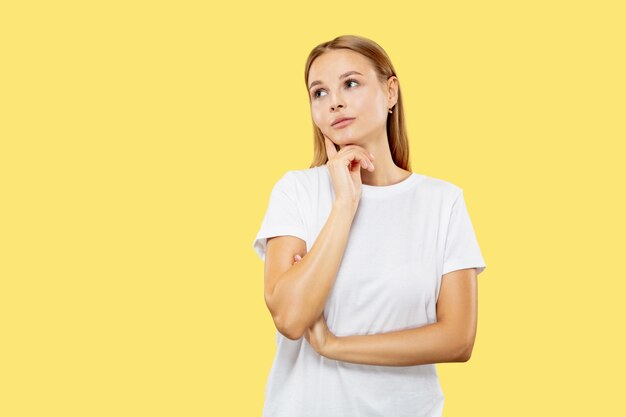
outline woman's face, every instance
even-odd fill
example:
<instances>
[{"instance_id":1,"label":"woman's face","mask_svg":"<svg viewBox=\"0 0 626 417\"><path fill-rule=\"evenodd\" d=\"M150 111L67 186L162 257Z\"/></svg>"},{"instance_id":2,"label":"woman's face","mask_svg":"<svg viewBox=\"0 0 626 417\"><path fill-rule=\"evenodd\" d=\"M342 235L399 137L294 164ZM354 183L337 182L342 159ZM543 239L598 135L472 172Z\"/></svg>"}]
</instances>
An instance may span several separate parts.
<instances>
[{"instance_id":1,"label":"woman's face","mask_svg":"<svg viewBox=\"0 0 626 417\"><path fill-rule=\"evenodd\" d=\"M395 97L387 87L392 83L381 84L377 77L374 69L366 58L352 50L333 50L323 54L315 59L309 70L309 93L312 117L317 127L336 144L343 146L350 144L363 144L386 136L386 123L389 109L396 103ZM343 117L354 118L350 123L333 126L335 120Z\"/></svg>"}]
</instances>

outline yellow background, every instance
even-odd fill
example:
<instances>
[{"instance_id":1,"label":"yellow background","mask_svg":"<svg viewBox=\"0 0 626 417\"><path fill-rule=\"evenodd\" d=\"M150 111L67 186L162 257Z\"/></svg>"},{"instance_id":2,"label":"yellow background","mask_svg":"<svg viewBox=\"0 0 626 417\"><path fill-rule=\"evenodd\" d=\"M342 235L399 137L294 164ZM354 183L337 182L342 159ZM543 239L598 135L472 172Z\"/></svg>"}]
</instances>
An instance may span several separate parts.
<instances>
[{"instance_id":1,"label":"yellow background","mask_svg":"<svg viewBox=\"0 0 626 417\"><path fill-rule=\"evenodd\" d=\"M305 59L314 46L344 33L370 37L387 50L397 71L405 101L413 170L461 185L488 269L479 278L479 328L471 361L437 366L446 398L444 416L623 416L624 339L624 275L619 262L624 252L625 41L624 8L619 1L543 1L367 2L268 2L110 1L3 2L0 13L0 416L261 416L266 378L275 352L275 330L263 299L263 265L252 249L274 182L287 170L308 168L312 158L311 122L303 74Z\"/></svg>"}]
</instances>

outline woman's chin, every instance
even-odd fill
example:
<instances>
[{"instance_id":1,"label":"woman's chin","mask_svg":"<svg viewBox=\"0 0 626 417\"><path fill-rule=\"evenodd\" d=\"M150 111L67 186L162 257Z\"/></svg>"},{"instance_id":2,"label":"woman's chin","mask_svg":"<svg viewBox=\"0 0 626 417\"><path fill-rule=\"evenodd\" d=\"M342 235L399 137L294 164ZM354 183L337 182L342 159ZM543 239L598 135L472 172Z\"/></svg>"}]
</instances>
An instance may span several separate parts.
<instances>
[{"instance_id":1,"label":"woman's chin","mask_svg":"<svg viewBox=\"0 0 626 417\"><path fill-rule=\"evenodd\" d=\"M333 140L336 144L338 144L342 146L353 144L358 144L361 140L361 138L347 132L344 135L342 131L342 133L334 135Z\"/></svg>"},{"instance_id":2,"label":"woman's chin","mask_svg":"<svg viewBox=\"0 0 626 417\"><path fill-rule=\"evenodd\" d=\"M359 138L347 138L345 139L341 138L343 139L338 139L335 143L342 147L345 146L351 145L355 145L362 146Z\"/></svg>"}]
</instances>

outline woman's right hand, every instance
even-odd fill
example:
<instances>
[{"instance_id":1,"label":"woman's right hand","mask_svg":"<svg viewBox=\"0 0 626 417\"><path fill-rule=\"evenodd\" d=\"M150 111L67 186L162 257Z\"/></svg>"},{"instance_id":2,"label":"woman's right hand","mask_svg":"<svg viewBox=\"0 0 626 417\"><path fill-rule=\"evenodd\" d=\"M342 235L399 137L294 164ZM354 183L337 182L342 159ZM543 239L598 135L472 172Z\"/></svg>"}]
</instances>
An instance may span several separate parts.
<instances>
[{"instance_id":1,"label":"woman's right hand","mask_svg":"<svg viewBox=\"0 0 626 417\"><path fill-rule=\"evenodd\" d=\"M332 179L335 193L335 200L344 201L357 206L361 196L361 168L373 171L374 167L372 161L375 157L361 146L355 145L349 145L342 147L338 152L333 142L324 134L327 155L328 159L327 165Z\"/></svg>"}]
</instances>

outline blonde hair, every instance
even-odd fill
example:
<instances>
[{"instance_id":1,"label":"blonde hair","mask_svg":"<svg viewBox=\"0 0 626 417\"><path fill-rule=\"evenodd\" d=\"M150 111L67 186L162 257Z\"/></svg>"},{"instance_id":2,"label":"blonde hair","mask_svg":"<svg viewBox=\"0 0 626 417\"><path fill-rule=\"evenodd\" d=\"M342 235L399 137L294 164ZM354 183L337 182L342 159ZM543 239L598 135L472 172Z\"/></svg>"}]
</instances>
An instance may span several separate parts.
<instances>
[{"instance_id":1,"label":"blonde hair","mask_svg":"<svg viewBox=\"0 0 626 417\"><path fill-rule=\"evenodd\" d=\"M370 39L354 35L344 35L320 44L313 48L308 57L305 66L305 86L308 86L308 79L310 67L315 59L324 53L331 50L348 49L361 54L371 63L381 83L385 83L392 76L396 76L395 70L388 56L382 47ZM409 146L405 123L401 90L398 84L398 98L392 113L388 115L386 128L391 155L394 162L400 168L411 171L409 156ZM314 157L310 168L323 165L328 161L323 134L313 121L314 143Z\"/></svg>"}]
</instances>

